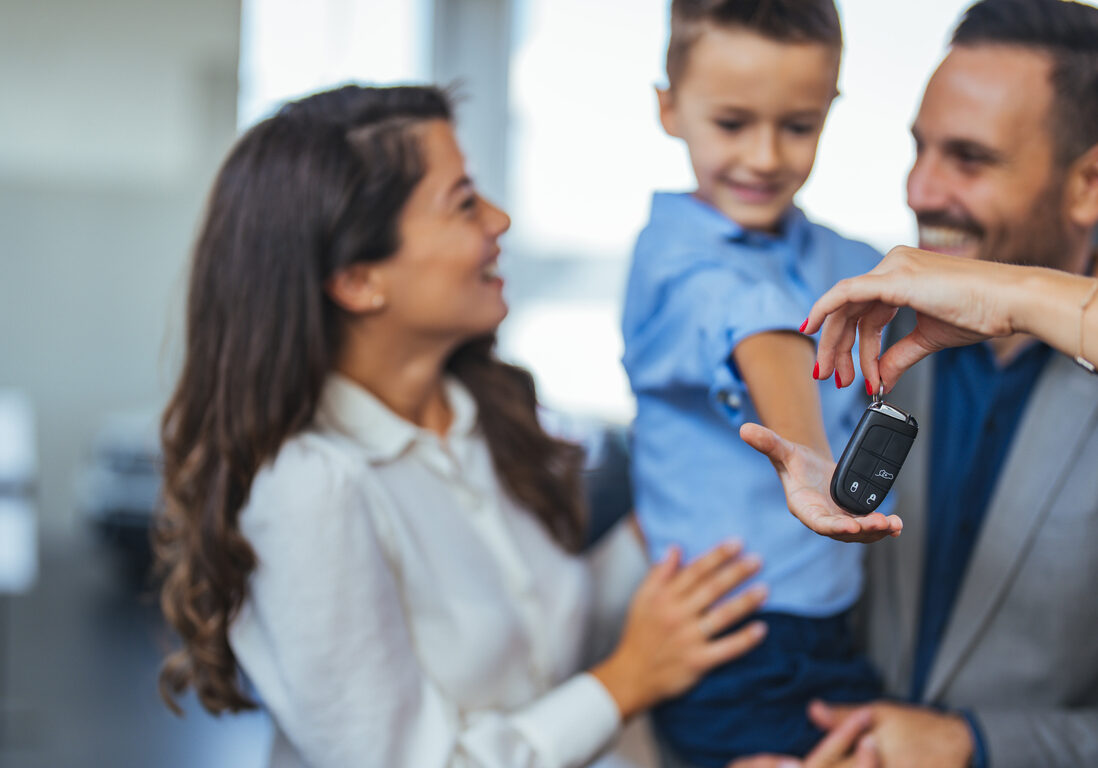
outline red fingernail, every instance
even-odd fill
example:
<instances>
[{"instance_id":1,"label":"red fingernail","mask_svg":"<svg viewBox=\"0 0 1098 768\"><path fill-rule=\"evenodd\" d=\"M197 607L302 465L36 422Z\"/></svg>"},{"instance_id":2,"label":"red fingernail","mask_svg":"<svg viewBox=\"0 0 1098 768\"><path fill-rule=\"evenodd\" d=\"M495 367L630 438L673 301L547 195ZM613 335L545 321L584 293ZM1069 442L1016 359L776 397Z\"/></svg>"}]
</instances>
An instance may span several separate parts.
<instances>
[{"instance_id":1,"label":"red fingernail","mask_svg":"<svg viewBox=\"0 0 1098 768\"><path fill-rule=\"evenodd\" d=\"M804 332L806 328L808 323L808 319L804 319L806 320L800 325L799 331L803 333Z\"/></svg>"},{"instance_id":2,"label":"red fingernail","mask_svg":"<svg viewBox=\"0 0 1098 768\"><path fill-rule=\"evenodd\" d=\"M819 364L817 361L814 365L813 374L812 374L814 379L818 380L819 378Z\"/></svg>"},{"instance_id":3,"label":"red fingernail","mask_svg":"<svg viewBox=\"0 0 1098 768\"><path fill-rule=\"evenodd\" d=\"M840 377L838 372L836 370L835 375L835 384L836 388L841 388L842 386Z\"/></svg>"},{"instance_id":4,"label":"red fingernail","mask_svg":"<svg viewBox=\"0 0 1098 768\"><path fill-rule=\"evenodd\" d=\"M873 393L872 388L870 383L867 379L865 382L865 386L866 390L868 396L872 396Z\"/></svg>"}]
</instances>

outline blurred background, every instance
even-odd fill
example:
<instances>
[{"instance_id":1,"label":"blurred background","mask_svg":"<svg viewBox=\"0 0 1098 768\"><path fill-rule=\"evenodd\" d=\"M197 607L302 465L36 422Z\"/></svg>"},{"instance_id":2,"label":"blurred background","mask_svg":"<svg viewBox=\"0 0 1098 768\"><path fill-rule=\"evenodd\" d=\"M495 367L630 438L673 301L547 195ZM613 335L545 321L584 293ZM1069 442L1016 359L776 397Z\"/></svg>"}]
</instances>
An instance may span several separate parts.
<instances>
[{"instance_id":1,"label":"blurred background","mask_svg":"<svg viewBox=\"0 0 1098 768\"><path fill-rule=\"evenodd\" d=\"M503 353L534 370L545 402L564 413L627 423L633 410L619 360L618 314L630 244L645 219L652 189L684 189L691 183L684 151L658 129L653 88L662 83L668 0L0 0L0 766L195 766L245 768L262 765L269 726L263 714L213 719L189 700L185 719L173 718L157 699L155 680L160 656L171 640L161 625L147 577L147 528L157 497L156 421L177 373L188 250L211 178L234 136L289 98L342 82L392 83L424 80L460 84L459 132L481 189L508 209L514 220L502 264L512 311L500 336ZM902 189L913 154L908 128L924 84L965 1L931 0L918 3L840 0L847 44L838 99L824 134L814 175L799 200L816 219L884 249L913 237Z\"/></svg>"}]
</instances>

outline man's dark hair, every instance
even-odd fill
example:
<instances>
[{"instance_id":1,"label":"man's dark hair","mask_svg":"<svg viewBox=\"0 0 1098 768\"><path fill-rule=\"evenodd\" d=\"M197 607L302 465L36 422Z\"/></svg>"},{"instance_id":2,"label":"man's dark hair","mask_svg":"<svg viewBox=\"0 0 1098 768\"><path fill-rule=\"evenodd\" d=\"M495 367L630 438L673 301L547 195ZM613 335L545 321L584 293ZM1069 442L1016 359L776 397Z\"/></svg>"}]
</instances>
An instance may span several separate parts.
<instances>
[{"instance_id":1,"label":"man's dark hair","mask_svg":"<svg viewBox=\"0 0 1098 768\"><path fill-rule=\"evenodd\" d=\"M993 44L1018 46L1045 54L1051 61L1050 83L1053 90L1053 104L1050 112L1051 132L1058 160L1067 166L1098 142L1098 8L1066 0L984 0L970 7L954 32L952 44L958 46Z\"/></svg>"},{"instance_id":2,"label":"man's dark hair","mask_svg":"<svg viewBox=\"0 0 1098 768\"><path fill-rule=\"evenodd\" d=\"M832 0L671 0L671 30L666 62L669 83L673 87L684 72L689 51L707 27L748 30L768 39L784 43L820 43L834 48L838 54L842 47L842 34L838 13Z\"/></svg>"}]
</instances>

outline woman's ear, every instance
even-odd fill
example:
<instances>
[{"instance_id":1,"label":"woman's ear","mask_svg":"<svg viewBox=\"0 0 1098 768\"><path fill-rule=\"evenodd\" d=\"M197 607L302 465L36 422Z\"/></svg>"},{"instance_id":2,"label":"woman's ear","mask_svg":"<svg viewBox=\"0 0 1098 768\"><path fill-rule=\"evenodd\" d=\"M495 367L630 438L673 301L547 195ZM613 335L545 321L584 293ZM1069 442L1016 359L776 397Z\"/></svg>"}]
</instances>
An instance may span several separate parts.
<instances>
[{"instance_id":1,"label":"woman's ear","mask_svg":"<svg viewBox=\"0 0 1098 768\"><path fill-rule=\"evenodd\" d=\"M325 282L325 291L335 304L351 314L364 314L380 311L387 304L380 271L375 264L355 263L338 271Z\"/></svg>"},{"instance_id":2,"label":"woman's ear","mask_svg":"<svg viewBox=\"0 0 1098 768\"><path fill-rule=\"evenodd\" d=\"M1069 173L1067 192L1067 212L1072 222L1085 229L1092 229L1098 222L1098 143L1073 163Z\"/></svg>"}]
</instances>

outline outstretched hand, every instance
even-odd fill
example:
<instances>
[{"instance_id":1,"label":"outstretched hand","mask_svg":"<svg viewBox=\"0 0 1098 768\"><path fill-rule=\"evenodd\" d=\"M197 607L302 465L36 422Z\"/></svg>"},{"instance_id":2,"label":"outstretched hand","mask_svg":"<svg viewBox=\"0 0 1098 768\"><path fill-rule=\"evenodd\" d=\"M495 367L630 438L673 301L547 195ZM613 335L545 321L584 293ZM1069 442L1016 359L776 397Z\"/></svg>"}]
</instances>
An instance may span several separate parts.
<instances>
[{"instance_id":1,"label":"outstretched hand","mask_svg":"<svg viewBox=\"0 0 1098 768\"><path fill-rule=\"evenodd\" d=\"M784 488L789 509L794 516L816 533L841 541L871 543L889 536L899 536L903 525L901 519L895 515L885 516L877 511L863 516L853 515L836 505L830 495L830 482L836 465L804 446L786 440L771 430L755 423L746 423L740 429L740 436L747 444L767 456L775 467Z\"/></svg>"}]
</instances>

